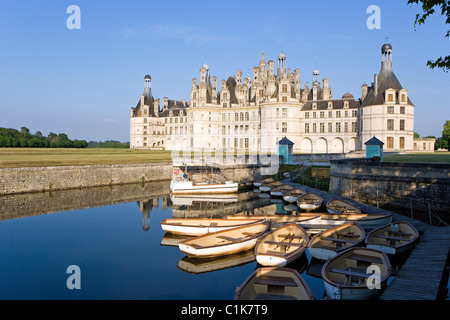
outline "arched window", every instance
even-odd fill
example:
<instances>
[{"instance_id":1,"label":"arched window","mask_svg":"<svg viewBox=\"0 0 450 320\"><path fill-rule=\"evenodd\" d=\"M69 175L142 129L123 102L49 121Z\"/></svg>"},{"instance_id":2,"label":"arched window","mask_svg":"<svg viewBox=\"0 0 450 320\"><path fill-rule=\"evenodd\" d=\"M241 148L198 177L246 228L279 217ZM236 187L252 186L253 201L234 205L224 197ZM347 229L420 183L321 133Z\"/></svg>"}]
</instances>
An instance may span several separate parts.
<instances>
[{"instance_id":1,"label":"arched window","mask_svg":"<svg viewBox=\"0 0 450 320\"><path fill-rule=\"evenodd\" d=\"M249 121L249 112L245 112L245 121Z\"/></svg>"},{"instance_id":2,"label":"arched window","mask_svg":"<svg viewBox=\"0 0 450 320\"><path fill-rule=\"evenodd\" d=\"M244 114L242 111L240 114L240 121L244 121Z\"/></svg>"},{"instance_id":3,"label":"arched window","mask_svg":"<svg viewBox=\"0 0 450 320\"><path fill-rule=\"evenodd\" d=\"M239 114L237 113L235 113L235 121L239 121Z\"/></svg>"}]
</instances>

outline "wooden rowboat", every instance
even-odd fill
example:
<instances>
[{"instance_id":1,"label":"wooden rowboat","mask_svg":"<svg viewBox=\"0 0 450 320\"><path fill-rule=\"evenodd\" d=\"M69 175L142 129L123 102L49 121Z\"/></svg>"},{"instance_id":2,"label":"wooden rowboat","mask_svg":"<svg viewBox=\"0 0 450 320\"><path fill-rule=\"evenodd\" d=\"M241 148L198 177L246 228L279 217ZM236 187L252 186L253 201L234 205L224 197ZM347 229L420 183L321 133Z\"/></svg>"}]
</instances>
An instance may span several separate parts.
<instances>
[{"instance_id":1,"label":"wooden rowboat","mask_svg":"<svg viewBox=\"0 0 450 320\"><path fill-rule=\"evenodd\" d=\"M306 249L309 240L309 236L304 229L295 223L291 223L282 226L267 233L258 240L255 246L254 252L255 252L257 262L264 266L282 267L296 260L301 257Z\"/></svg>"},{"instance_id":2,"label":"wooden rowboat","mask_svg":"<svg viewBox=\"0 0 450 320\"><path fill-rule=\"evenodd\" d=\"M272 188L271 187L270 194L271 196L276 197L281 197L283 196L283 192L290 190L294 189L293 188L291 185L283 184L282 185Z\"/></svg>"},{"instance_id":3,"label":"wooden rowboat","mask_svg":"<svg viewBox=\"0 0 450 320\"><path fill-rule=\"evenodd\" d=\"M297 198L297 204L300 209L307 211L313 211L317 210L321 207L323 203L323 199L319 194L313 193L307 193L303 195L302 195Z\"/></svg>"},{"instance_id":4,"label":"wooden rowboat","mask_svg":"<svg viewBox=\"0 0 450 320\"><path fill-rule=\"evenodd\" d=\"M267 179L260 180L253 183L254 186L259 188L262 184L274 182L275 180L272 178L265 178Z\"/></svg>"},{"instance_id":5,"label":"wooden rowboat","mask_svg":"<svg viewBox=\"0 0 450 320\"><path fill-rule=\"evenodd\" d=\"M391 255L399 254L408 251L414 247L419 237L419 232L414 226L406 222L397 222L380 227L370 232L367 236L365 240L366 247L379 250Z\"/></svg>"},{"instance_id":6,"label":"wooden rowboat","mask_svg":"<svg viewBox=\"0 0 450 320\"><path fill-rule=\"evenodd\" d=\"M325 214L321 214L321 223L328 225L340 225L351 222L355 222L362 226L379 226L387 224L391 222L393 214L389 213L375 214L367 214L363 213L355 214L344 214L346 213L338 214L329 214L323 213Z\"/></svg>"},{"instance_id":7,"label":"wooden rowboat","mask_svg":"<svg viewBox=\"0 0 450 320\"><path fill-rule=\"evenodd\" d=\"M326 262L322 268L321 273L327 295L330 299L361 300L367 300L372 298L383 290L387 285L387 281L391 272L391 266L388 258L385 253L377 250L366 248L352 248L343 252Z\"/></svg>"},{"instance_id":8,"label":"wooden rowboat","mask_svg":"<svg viewBox=\"0 0 450 320\"><path fill-rule=\"evenodd\" d=\"M338 199L333 199L329 201L328 201L326 205L327 207L327 211L331 214L357 214L361 213L361 209L355 205L347 201Z\"/></svg>"},{"instance_id":9,"label":"wooden rowboat","mask_svg":"<svg viewBox=\"0 0 450 320\"><path fill-rule=\"evenodd\" d=\"M312 257L322 260L326 260L351 247L360 246L363 242L366 235L364 229L356 223L348 223L321 232L313 237L308 244L308 250Z\"/></svg>"},{"instance_id":10,"label":"wooden rowboat","mask_svg":"<svg viewBox=\"0 0 450 320\"><path fill-rule=\"evenodd\" d=\"M270 192L271 189L280 186L284 184L280 181L272 181L274 182L264 183L259 187L260 191L265 192Z\"/></svg>"},{"instance_id":11,"label":"wooden rowboat","mask_svg":"<svg viewBox=\"0 0 450 320\"><path fill-rule=\"evenodd\" d=\"M276 223L296 223L302 225L316 224L320 224L320 220L321 218L319 214L309 213L303 213L299 215L227 215L225 219L245 219L245 218L258 220L263 219Z\"/></svg>"},{"instance_id":12,"label":"wooden rowboat","mask_svg":"<svg viewBox=\"0 0 450 320\"><path fill-rule=\"evenodd\" d=\"M235 293L234 300L314 300L315 298L311 290L308 286L306 282L296 270L285 268L263 267L256 270L236 289Z\"/></svg>"},{"instance_id":13,"label":"wooden rowboat","mask_svg":"<svg viewBox=\"0 0 450 320\"><path fill-rule=\"evenodd\" d=\"M259 237L260 237L269 230L270 224L268 221L261 222L245 226L238 227L213 233L210 233L182 241L178 243L179 249L189 257L202 258L209 258L253 249Z\"/></svg>"},{"instance_id":14,"label":"wooden rowboat","mask_svg":"<svg viewBox=\"0 0 450 320\"><path fill-rule=\"evenodd\" d=\"M197 236L212 232L216 232L233 228L246 225L253 224L258 222L262 222L262 218L260 221L253 219L238 219L231 221L228 219L219 219L197 218L185 218L174 218L170 219L165 219L160 222L161 226L164 231L175 234L182 235Z\"/></svg>"},{"instance_id":15,"label":"wooden rowboat","mask_svg":"<svg viewBox=\"0 0 450 320\"><path fill-rule=\"evenodd\" d=\"M298 197L306 193L307 192L299 188L293 188L293 189L283 192L283 200L290 203L296 203Z\"/></svg>"}]
</instances>

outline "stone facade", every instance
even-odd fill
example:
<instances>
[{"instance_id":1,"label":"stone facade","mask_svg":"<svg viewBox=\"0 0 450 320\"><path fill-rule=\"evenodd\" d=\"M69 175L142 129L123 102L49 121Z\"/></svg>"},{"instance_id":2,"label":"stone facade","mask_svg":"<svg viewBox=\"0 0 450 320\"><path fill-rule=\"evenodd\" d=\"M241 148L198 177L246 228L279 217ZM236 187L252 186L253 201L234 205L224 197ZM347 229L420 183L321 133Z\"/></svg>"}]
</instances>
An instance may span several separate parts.
<instances>
[{"instance_id":1,"label":"stone facade","mask_svg":"<svg viewBox=\"0 0 450 320\"><path fill-rule=\"evenodd\" d=\"M408 96L408 91L401 86L392 69L392 45L386 44L382 46L381 71L374 76L374 82L369 86L364 83L361 90L361 98L357 99L350 93L346 93L340 98L334 98L328 78L320 80L320 72L316 69L313 73L312 86L307 81L302 89L299 68L292 71L286 67L286 56L282 52L278 57L276 71L273 59L266 62L263 52L258 65L253 68L253 77L243 78L242 70L237 70L236 74L220 81L220 89L217 77L210 75L210 68L206 63L200 70L200 77L193 79L190 94L190 102L165 99L161 110L159 99L154 99L151 93L151 77L146 75L144 92L135 108L131 108L130 123L130 149L156 149L204 151L228 151L248 153L271 153L277 150L276 143L285 137L294 142L294 153L346 153L365 149L364 142L375 136L385 143L384 151L414 151L414 106Z\"/></svg>"}]
</instances>

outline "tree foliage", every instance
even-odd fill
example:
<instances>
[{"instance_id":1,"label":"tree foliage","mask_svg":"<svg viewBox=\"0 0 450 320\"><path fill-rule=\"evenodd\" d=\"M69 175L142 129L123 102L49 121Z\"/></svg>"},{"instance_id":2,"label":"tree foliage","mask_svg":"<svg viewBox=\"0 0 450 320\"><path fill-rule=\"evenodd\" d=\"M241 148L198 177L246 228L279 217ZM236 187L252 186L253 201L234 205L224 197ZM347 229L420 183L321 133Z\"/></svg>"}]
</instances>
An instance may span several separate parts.
<instances>
[{"instance_id":1,"label":"tree foliage","mask_svg":"<svg viewBox=\"0 0 450 320\"><path fill-rule=\"evenodd\" d=\"M436 12L439 8L442 16L446 17L445 23L450 24L450 0L408 0L408 4L417 4L422 6L423 14L416 14L414 26L424 24L428 17ZM428 59L427 65L432 69L436 68L440 68L447 72L450 70L450 55L438 58L434 61ZM445 37L450 38L450 28L446 33Z\"/></svg>"},{"instance_id":2,"label":"tree foliage","mask_svg":"<svg viewBox=\"0 0 450 320\"><path fill-rule=\"evenodd\" d=\"M446 121L443 127L442 136L440 137L436 140L435 149L440 149L438 148L446 149L450 151L450 120L446 120Z\"/></svg>"},{"instance_id":3,"label":"tree foliage","mask_svg":"<svg viewBox=\"0 0 450 320\"><path fill-rule=\"evenodd\" d=\"M85 140L70 140L66 134L62 133L58 135L52 132L47 137L43 136L41 132L37 130L36 134L31 134L28 128L22 126L20 131L12 128L0 128L0 147L11 147L34 148L86 148L88 145Z\"/></svg>"}]
</instances>

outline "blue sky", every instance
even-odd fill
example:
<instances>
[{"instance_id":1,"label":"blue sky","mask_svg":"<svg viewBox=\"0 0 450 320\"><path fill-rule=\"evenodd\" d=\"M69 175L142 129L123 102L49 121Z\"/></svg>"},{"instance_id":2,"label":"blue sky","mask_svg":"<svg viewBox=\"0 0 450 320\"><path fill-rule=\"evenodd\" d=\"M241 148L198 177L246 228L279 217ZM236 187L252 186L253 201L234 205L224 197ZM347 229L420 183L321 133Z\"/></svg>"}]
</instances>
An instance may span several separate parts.
<instances>
[{"instance_id":1,"label":"blue sky","mask_svg":"<svg viewBox=\"0 0 450 320\"><path fill-rule=\"evenodd\" d=\"M252 68L258 65L263 50L267 61L276 59L281 50L287 55L287 67L300 70L301 86L312 81L312 71L317 67L321 73L321 79L328 78L335 99L350 91L358 99L361 95L361 85L365 82L370 85L374 74L380 71L381 49L386 37L393 47L393 69L415 106L415 131L423 136L430 135L440 136L444 122L450 118L450 74L439 69L429 70L425 61L449 54L450 39L444 37L448 28L439 14L430 17L426 24L414 28L414 17L421 9L416 5L407 5L407 0L373 1L358 0L278 1L270 0L225 1L207 0L161 1L139 0L122 1L78 0L0 0L0 127L28 127L32 133L40 130L43 134L64 132L72 139L129 141L129 120L130 108L135 106L143 89L145 73L152 75L152 92L155 97L188 100L193 78L199 78L199 69L207 61L211 74L217 76L219 81L235 74L238 68L242 70L244 77L251 76ZM81 10L81 30L69 30L66 25L68 5L77 4ZM381 10L381 29L367 29L366 22L370 15L366 11L369 5L378 5Z\"/></svg>"}]
</instances>

